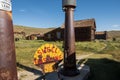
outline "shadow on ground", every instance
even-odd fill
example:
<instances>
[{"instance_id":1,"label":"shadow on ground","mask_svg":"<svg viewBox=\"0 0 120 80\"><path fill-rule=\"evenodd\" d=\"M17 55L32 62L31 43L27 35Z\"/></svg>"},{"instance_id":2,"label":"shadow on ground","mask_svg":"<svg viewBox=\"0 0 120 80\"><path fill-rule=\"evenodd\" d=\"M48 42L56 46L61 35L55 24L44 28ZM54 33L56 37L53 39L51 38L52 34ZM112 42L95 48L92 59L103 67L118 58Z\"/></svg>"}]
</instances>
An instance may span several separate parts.
<instances>
[{"instance_id":1,"label":"shadow on ground","mask_svg":"<svg viewBox=\"0 0 120 80\"><path fill-rule=\"evenodd\" d=\"M120 80L120 62L119 62L105 58L101 58L103 59L89 59L86 61L86 59L83 59L78 61L78 64L80 64L85 61L87 62L84 63L90 67L90 73L91 73L88 79L89 80ZM25 66L21 64L17 63L17 65L18 67L30 72L34 73L36 75L43 75L42 72L36 69ZM37 80L41 80L45 77L43 76L38 77L40 78L34 79Z\"/></svg>"},{"instance_id":2,"label":"shadow on ground","mask_svg":"<svg viewBox=\"0 0 120 80\"><path fill-rule=\"evenodd\" d=\"M91 73L89 78L87 79L90 80L120 80L120 62L119 62L105 58L101 59L88 59L85 64L89 66L90 68ZM82 60L81 60L77 63L80 64L86 60L84 59Z\"/></svg>"},{"instance_id":3,"label":"shadow on ground","mask_svg":"<svg viewBox=\"0 0 120 80\"><path fill-rule=\"evenodd\" d=\"M34 74L35 75L40 75L40 77L34 80L40 80L44 79L45 76L44 76L42 72L36 69L23 65L19 63L17 63L17 67L18 67L25 70L30 72Z\"/></svg>"}]
</instances>

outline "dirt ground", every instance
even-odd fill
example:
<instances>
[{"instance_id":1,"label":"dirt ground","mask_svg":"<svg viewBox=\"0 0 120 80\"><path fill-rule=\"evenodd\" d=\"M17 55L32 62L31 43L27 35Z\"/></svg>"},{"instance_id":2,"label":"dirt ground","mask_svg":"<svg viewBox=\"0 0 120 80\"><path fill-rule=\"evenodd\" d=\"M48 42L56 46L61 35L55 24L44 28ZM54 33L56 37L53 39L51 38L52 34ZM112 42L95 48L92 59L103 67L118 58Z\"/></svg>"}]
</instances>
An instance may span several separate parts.
<instances>
[{"instance_id":1,"label":"dirt ground","mask_svg":"<svg viewBox=\"0 0 120 80\"><path fill-rule=\"evenodd\" d=\"M31 70L27 70L23 69L23 70L18 71L18 80L43 80L43 75L41 71L42 70L33 70L35 69ZM83 59L87 57L92 55L94 53L91 53L91 54L79 56L77 56L77 59ZM55 73L54 72L53 77L54 75L59 76L55 74L57 73ZM51 78L49 76L51 76L50 74L47 78ZM48 79L49 80L51 79ZM47 80L47 79L46 79L46 80Z\"/></svg>"},{"instance_id":2,"label":"dirt ground","mask_svg":"<svg viewBox=\"0 0 120 80\"><path fill-rule=\"evenodd\" d=\"M18 70L18 80L43 80L39 78L41 78L43 74L42 75L41 71L37 70L39 71L35 70L31 71L24 70L20 70L19 72Z\"/></svg>"}]
</instances>

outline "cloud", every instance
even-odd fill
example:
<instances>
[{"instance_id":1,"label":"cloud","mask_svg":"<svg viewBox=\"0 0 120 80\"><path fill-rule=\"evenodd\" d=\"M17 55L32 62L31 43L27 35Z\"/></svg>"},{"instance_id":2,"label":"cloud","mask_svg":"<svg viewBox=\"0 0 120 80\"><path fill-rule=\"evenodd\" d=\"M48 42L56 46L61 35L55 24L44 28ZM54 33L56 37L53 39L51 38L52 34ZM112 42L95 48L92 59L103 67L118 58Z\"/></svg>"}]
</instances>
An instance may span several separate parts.
<instances>
[{"instance_id":1,"label":"cloud","mask_svg":"<svg viewBox=\"0 0 120 80\"><path fill-rule=\"evenodd\" d=\"M18 11L22 12L25 12L27 10L22 9Z\"/></svg>"},{"instance_id":2,"label":"cloud","mask_svg":"<svg viewBox=\"0 0 120 80\"><path fill-rule=\"evenodd\" d=\"M120 28L120 25L112 25L112 27L119 28Z\"/></svg>"}]
</instances>

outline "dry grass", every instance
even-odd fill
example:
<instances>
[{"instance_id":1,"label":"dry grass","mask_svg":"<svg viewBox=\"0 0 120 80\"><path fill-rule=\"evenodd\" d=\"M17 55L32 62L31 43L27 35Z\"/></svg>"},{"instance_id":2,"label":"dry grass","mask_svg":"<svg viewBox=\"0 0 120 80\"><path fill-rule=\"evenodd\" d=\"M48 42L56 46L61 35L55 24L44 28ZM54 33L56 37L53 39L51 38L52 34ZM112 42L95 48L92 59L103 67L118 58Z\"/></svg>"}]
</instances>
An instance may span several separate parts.
<instances>
[{"instance_id":1,"label":"dry grass","mask_svg":"<svg viewBox=\"0 0 120 80\"><path fill-rule=\"evenodd\" d=\"M28 27L15 25L14 28L14 32L25 32L27 36L28 35L33 34L44 33L48 32L56 28L38 28Z\"/></svg>"},{"instance_id":2,"label":"dry grass","mask_svg":"<svg viewBox=\"0 0 120 80\"><path fill-rule=\"evenodd\" d=\"M89 65L91 69L91 75L89 79L90 80L119 80L120 72L120 42L118 41L97 41L92 42L76 42L76 51L77 55L84 55L92 53L94 54L90 56L85 59L85 60L87 59L86 63L85 64ZM61 50L63 50L62 46L63 42L48 42L36 40L31 41L29 40L30 41L25 40L21 40L16 42L16 52L17 62L21 65L26 66L26 68L33 69L31 70L38 69L33 63L33 56L35 52L38 48L39 47L43 44L48 43L56 44ZM84 61L84 59L79 61L79 64L83 62L81 61ZM18 68L18 69L22 70L19 68Z\"/></svg>"}]
</instances>

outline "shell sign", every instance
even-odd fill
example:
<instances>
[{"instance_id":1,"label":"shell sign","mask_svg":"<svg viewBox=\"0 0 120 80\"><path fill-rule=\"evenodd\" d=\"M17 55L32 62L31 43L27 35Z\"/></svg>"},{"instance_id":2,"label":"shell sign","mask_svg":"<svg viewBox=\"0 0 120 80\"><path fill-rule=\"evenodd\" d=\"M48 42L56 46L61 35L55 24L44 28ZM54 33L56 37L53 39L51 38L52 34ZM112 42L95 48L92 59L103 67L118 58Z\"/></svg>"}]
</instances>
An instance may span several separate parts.
<instances>
[{"instance_id":1,"label":"shell sign","mask_svg":"<svg viewBox=\"0 0 120 80\"><path fill-rule=\"evenodd\" d=\"M40 48L39 47L35 53L34 58L34 64L38 66L41 65L46 65L49 66L47 65L53 62L55 63L56 62L63 59L63 53L56 45L52 44L44 44L46 45L42 45ZM48 70L47 72L49 72ZM52 63L52 65L53 65L53 64ZM44 67L45 69L45 66ZM50 70L50 67L49 68Z\"/></svg>"}]
</instances>

